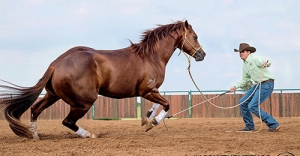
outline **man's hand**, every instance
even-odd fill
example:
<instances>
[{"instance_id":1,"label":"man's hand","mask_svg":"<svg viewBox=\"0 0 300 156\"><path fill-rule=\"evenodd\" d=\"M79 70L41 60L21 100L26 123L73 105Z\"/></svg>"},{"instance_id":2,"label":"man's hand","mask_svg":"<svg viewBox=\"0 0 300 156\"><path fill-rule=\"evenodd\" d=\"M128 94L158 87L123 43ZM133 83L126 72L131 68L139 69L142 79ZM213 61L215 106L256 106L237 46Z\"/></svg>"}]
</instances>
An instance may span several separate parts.
<instances>
[{"instance_id":1,"label":"man's hand","mask_svg":"<svg viewBox=\"0 0 300 156\"><path fill-rule=\"evenodd\" d=\"M263 68L269 67L268 66L268 60L263 64Z\"/></svg>"},{"instance_id":2,"label":"man's hand","mask_svg":"<svg viewBox=\"0 0 300 156\"><path fill-rule=\"evenodd\" d=\"M231 87L229 91L232 92L233 92L237 89L236 88L234 85L233 87Z\"/></svg>"}]
</instances>

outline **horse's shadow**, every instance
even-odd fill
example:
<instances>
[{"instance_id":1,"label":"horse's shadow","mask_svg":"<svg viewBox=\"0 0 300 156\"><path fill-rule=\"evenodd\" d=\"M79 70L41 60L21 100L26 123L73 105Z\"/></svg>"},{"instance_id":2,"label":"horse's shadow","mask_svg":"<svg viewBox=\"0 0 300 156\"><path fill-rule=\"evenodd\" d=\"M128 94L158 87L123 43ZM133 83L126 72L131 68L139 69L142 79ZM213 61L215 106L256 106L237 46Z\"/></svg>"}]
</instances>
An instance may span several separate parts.
<instances>
[{"instance_id":1,"label":"horse's shadow","mask_svg":"<svg viewBox=\"0 0 300 156\"><path fill-rule=\"evenodd\" d=\"M40 139L38 140L56 140L71 139L86 139L79 136L76 134L69 132L66 133L56 134L39 134ZM109 134L109 132L103 132L96 134L97 138L95 139L99 138L103 138Z\"/></svg>"},{"instance_id":2,"label":"horse's shadow","mask_svg":"<svg viewBox=\"0 0 300 156\"><path fill-rule=\"evenodd\" d=\"M32 141L35 142L33 141L51 140L56 141L68 139L90 139L88 138L82 138L76 134L69 132L65 132L67 133L54 134L50 134L40 133L39 135L39 139L35 139L23 138L15 135L0 137L0 144L1 142L10 143L16 143ZM97 139L105 138L108 134L109 136L109 132L102 132L97 134Z\"/></svg>"}]
</instances>

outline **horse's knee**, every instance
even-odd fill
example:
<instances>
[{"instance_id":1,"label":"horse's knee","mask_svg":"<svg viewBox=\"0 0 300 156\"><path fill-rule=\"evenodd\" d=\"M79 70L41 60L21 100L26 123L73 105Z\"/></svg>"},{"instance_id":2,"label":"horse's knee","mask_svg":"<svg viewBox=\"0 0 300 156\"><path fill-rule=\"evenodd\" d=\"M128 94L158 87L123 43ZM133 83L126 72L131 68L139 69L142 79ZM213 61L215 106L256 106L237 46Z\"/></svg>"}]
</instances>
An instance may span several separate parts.
<instances>
[{"instance_id":1,"label":"horse's knee","mask_svg":"<svg viewBox=\"0 0 300 156\"><path fill-rule=\"evenodd\" d=\"M167 112L169 109L170 105L168 104L169 105L164 105L163 109L165 110L163 111Z\"/></svg>"}]
</instances>

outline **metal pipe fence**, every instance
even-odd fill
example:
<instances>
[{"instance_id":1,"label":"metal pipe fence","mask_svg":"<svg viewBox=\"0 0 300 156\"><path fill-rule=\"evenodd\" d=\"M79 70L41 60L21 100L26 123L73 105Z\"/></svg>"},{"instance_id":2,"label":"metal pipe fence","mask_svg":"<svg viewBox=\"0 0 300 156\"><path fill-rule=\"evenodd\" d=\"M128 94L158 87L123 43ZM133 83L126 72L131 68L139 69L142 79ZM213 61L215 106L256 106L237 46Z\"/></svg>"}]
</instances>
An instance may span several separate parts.
<instances>
[{"instance_id":1,"label":"metal pipe fence","mask_svg":"<svg viewBox=\"0 0 300 156\"><path fill-rule=\"evenodd\" d=\"M170 102L169 116L188 108L193 107L185 112L178 114L177 118L219 118L240 117L239 107L227 110L222 110L214 107L207 102L205 102L198 106L194 106L206 100L200 93L199 91L193 91L163 91L159 92ZM99 96L89 111L83 118L86 119L103 119L126 118L141 118L151 107L153 103L140 97L120 99L115 99ZM275 117L300 117L300 89L274 89L272 94L261 106L262 109L267 111ZM42 112L39 119L51 120L52 119L64 119L69 112L70 108L63 100L60 100ZM236 91L211 100L211 102L219 106L226 107L237 105L244 92L241 89ZM201 92L209 98L225 92L228 90L210 90ZM22 115L21 119L30 119L30 108ZM38 100L39 100L44 96L42 93ZM5 119L1 115L0 119Z\"/></svg>"}]
</instances>

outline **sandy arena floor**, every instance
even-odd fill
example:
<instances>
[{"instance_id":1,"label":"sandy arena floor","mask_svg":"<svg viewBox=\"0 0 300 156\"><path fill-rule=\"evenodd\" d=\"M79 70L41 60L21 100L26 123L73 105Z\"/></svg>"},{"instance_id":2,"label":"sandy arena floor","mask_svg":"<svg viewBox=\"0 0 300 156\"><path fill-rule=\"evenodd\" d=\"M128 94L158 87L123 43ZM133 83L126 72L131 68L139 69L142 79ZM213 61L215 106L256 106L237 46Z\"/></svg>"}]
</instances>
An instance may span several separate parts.
<instances>
[{"instance_id":1,"label":"sandy arena floor","mask_svg":"<svg viewBox=\"0 0 300 156\"><path fill-rule=\"evenodd\" d=\"M153 156L160 155L220 155L267 155L274 156L284 152L290 152L295 155L300 155L300 118L276 118L282 125L280 132L268 132L268 128L264 123L260 132L256 133L246 133L236 132L237 129L243 128L243 121L239 118L232 119L165 119L168 132L162 123L148 132L144 132L144 127L140 127L140 120L115 120L111 121L95 120L79 120L78 125L92 132L101 136L101 138L91 139L80 138L73 132L62 125L60 120L38 120L38 131L41 139L37 140L21 138L15 135L11 130L5 120L0 120L0 155L34 155L38 156L45 155L136 155L149 155ZM260 130L261 123L256 119L256 130ZM22 121L25 123L30 121Z\"/></svg>"}]
</instances>

